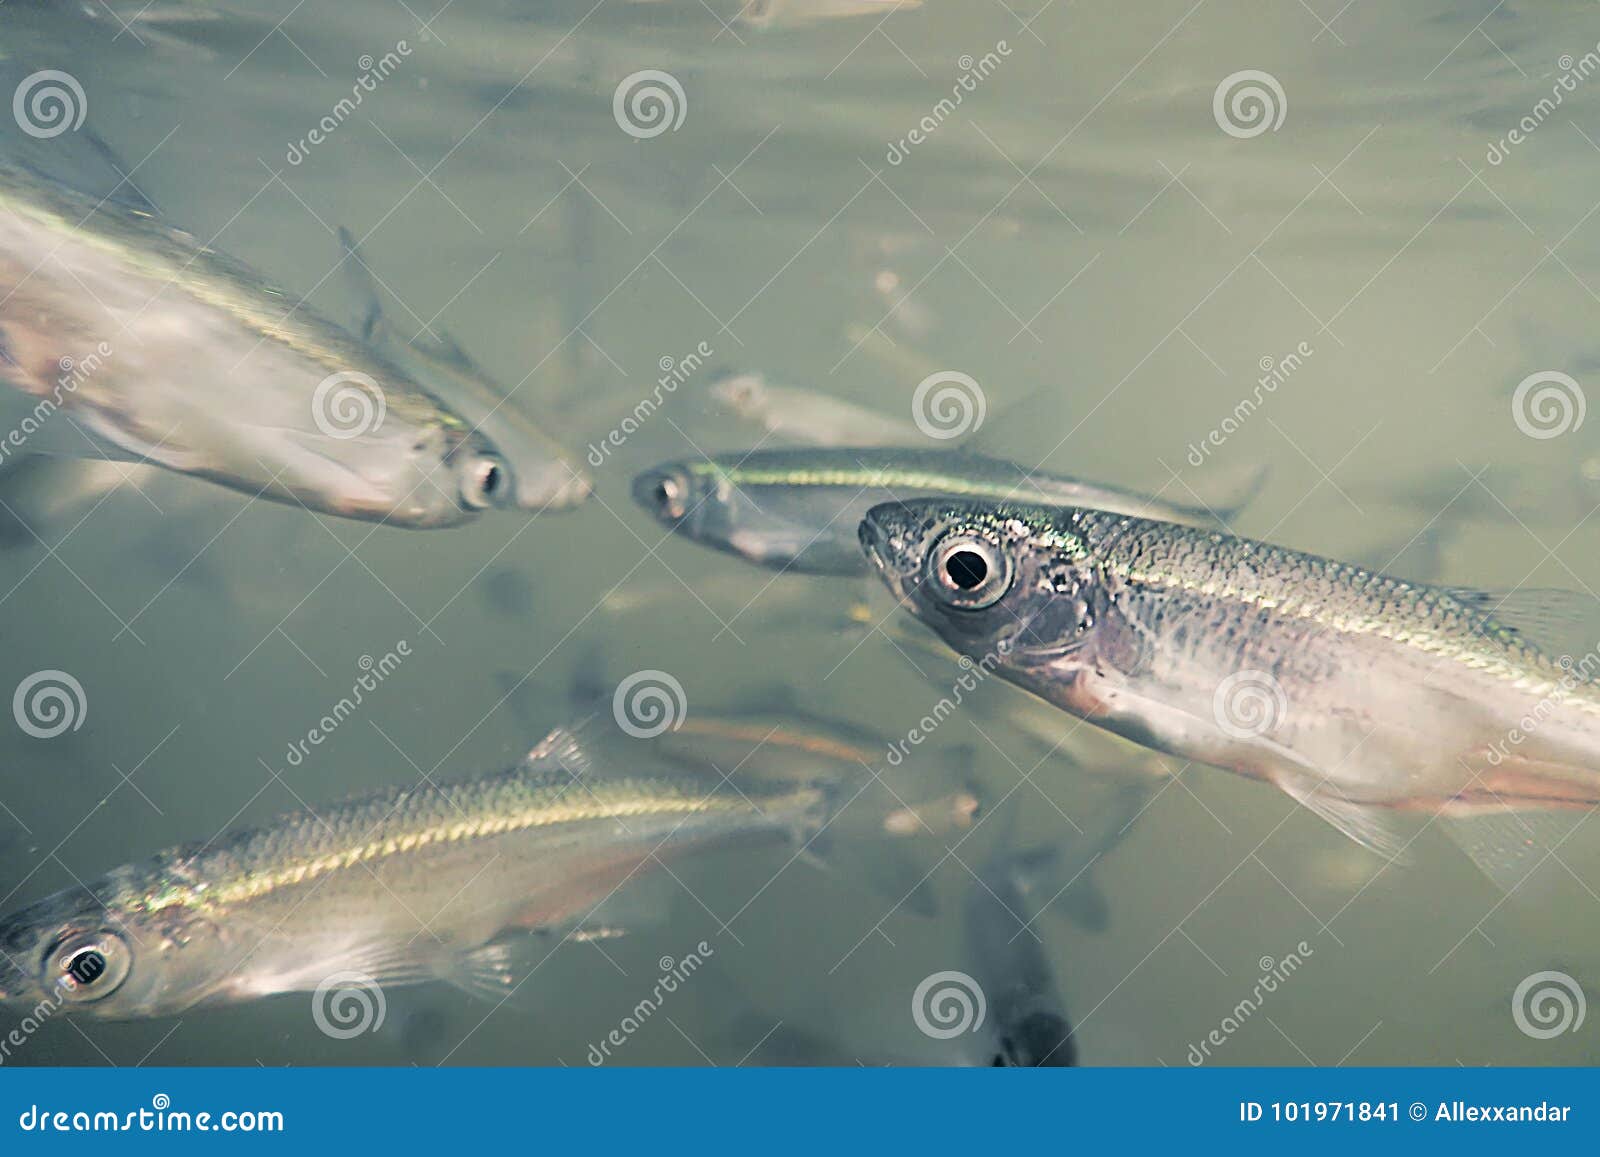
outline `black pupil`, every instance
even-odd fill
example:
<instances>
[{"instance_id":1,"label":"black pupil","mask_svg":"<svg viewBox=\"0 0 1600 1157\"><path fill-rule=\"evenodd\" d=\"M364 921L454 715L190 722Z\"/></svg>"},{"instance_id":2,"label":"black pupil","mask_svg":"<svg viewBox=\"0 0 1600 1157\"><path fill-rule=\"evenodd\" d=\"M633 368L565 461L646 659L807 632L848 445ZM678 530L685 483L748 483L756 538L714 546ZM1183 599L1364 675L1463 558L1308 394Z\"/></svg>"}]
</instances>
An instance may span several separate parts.
<instances>
[{"instance_id":1,"label":"black pupil","mask_svg":"<svg viewBox=\"0 0 1600 1157\"><path fill-rule=\"evenodd\" d=\"M487 495L494 495L499 487L500 477L500 471L497 465L488 465L483 472L482 481L483 492Z\"/></svg>"},{"instance_id":2,"label":"black pupil","mask_svg":"<svg viewBox=\"0 0 1600 1157\"><path fill-rule=\"evenodd\" d=\"M79 952L71 960L66 969L67 974L81 986L89 986L107 970L107 963L103 955L98 950L88 949Z\"/></svg>"},{"instance_id":3,"label":"black pupil","mask_svg":"<svg viewBox=\"0 0 1600 1157\"><path fill-rule=\"evenodd\" d=\"M946 561L945 569L952 582L961 589L970 591L982 584L988 574L988 563L981 554L970 550L960 550L951 554Z\"/></svg>"},{"instance_id":4,"label":"black pupil","mask_svg":"<svg viewBox=\"0 0 1600 1157\"><path fill-rule=\"evenodd\" d=\"M658 502L663 509L669 508L673 504L675 497L675 487L670 483L663 481L656 486L656 495Z\"/></svg>"}]
</instances>

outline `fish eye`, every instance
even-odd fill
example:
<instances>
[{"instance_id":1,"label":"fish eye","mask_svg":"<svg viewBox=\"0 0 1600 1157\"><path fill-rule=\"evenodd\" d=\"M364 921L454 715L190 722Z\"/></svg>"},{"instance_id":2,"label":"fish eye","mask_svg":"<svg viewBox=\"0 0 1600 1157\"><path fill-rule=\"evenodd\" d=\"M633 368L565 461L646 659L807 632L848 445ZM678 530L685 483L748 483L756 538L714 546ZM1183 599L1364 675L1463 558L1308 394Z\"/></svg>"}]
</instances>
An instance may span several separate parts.
<instances>
[{"instance_id":1,"label":"fish eye","mask_svg":"<svg viewBox=\"0 0 1600 1157\"><path fill-rule=\"evenodd\" d=\"M481 509L502 503L509 486L508 472L501 461L491 456L481 455L470 460L464 469L461 492L463 502L470 508Z\"/></svg>"},{"instance_id":2,"label":"fish eye","mask_svg":"<svg viewBox=\"0 0 1600 1157\"><path fill-rule=\"evenodd\" d=\"M947 604L963 609L978 610L991 606L1002 598L1012 583L1012 569L1009 556L987 538L975 533L956 532L942 540L930 555L930 567L934 584Z\"/></svg>"},{"instance_id":3,"label":"fish eye","mask_svg":"<svg viewBox=\"0 0 1600 1157\"><path fill-rule=\"evenodd\" d=\"M122 937L108 929L76 935L61 941L46 954L44 979L48 985L61 993L63 999L76 1003L88 1003L108 997L121 986L131 969L131 952Z\"/></svg>"},{"instance_id":4,"label":"fish eye","mask_svg":"<svg viewBox=\"0 0 1600 1157\"><path fill-rule=\"evenodd\" d=\"M684 501L685 489L677 479L671 476L665 475L657 480L652 492L659 513L664 517L675 519L682 518L686 512Z\"/></svg>"}]
</instances>

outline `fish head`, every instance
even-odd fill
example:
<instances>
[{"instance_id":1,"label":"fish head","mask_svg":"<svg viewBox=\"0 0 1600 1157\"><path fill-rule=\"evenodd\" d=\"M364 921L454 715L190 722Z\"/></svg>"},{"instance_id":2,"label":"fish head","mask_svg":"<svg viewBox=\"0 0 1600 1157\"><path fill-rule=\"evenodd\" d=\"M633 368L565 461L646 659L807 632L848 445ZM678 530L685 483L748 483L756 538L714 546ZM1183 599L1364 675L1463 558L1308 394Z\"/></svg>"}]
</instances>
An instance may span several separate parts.
<instances>
[{"instance_id":1,"label":"fish head","mask_svg":"<svg viewBox=\"0 0 1600 1157\"><path fill-rule=\"evenodd\" d=\"M1111 606L1109 588L1085 540L1073 530L1072 510L933 498L879 504L868 511L858 532L870 566L902 603L960 653L1010 668L1049 663L1058 673L1068 666L1094 663L1098 628Z\"/></svg>"},{"instance_id":2,"label":"fish head","mask_svg":"<svg viewBox=\"0 0 1600 1157\"><path fill-rule=\"evenodd\" d=\"M138 911L120 899L123 889L110 887L94 890L79 889L58 893L0 920L0 1002L105 1019L118 1019L174 1013L219 987L225 954L218 943L218 930L208 921L190 916Z\"/></svg>"},{"instance_id":3,"label":"fish head","mask_svg":"<svg viewBox=\"0 0 1600 1157\"><path fill-rule=\"evenodd\" d=\"M446 527L466 523L487 509L544 508L573 505L589 495L590 481L551 442L508 411L463 412L429 395L404 372L370 356L361 371L343 370L328 376L316 387L308 413L295 413L293 422L274 421L272 428L294 441L276 453L283 465L272 481L305 505L339 514L414 528Z\"/></svg>"},{"instance_id":4,"label":"fish head","mask_svg":"<svg viewBox=\"0 0 1600 1157\"><path fill-rule=\"evenodd\" d=\"M998 1067L1069 1067L1075 1064L1075 1050L1071 1038L1073 1030L1069 1022L1059 1014L1046 1010L1033 1010L1014 1023L1006 1025L1000 1032L993 1064Z\"/></svg>"},{"instance_id":5,"label":"fish head","mask_svg":"<svg viewBox=\"0 0 1600 1157\"><path fill-rule=\"evenodd\" d=\"M436 429L420 431L397 458L389 457L387 465L360 474L352 492L361 496L355 510L345 507L336 511L417 529L460 525L491 509L543 510L570 507L583 501L592 490L588 477L562 459L552 459L533 466L512 464L489 440L478 435Z\"/></svg>"},{"instance_id":6,"label":"fish head","mask_svg":"<svg viewBox=\"0 0 1600 1157\"><path fill-rule=\"evenodd\" d=\"M633 497L664 526L689 539L766 568L801 573L849 575L862 573L861 553L854 540L854 520L847 508L860 500L860 487L801 486L754 480L746 464L766 463L769 458L752 453L743 457L665 464L640 474L633 483Z\"/></svg>"},{"instance_id":7,"label":"fish head","mask_svg":"<svg viewBox=\"0 0 1600 1157\"><path fill-rule=\"evenodd\" d=\"M714 460L698 463L678 462L666 463L641 473L633 480L632 491L635 501L667 528L704 545L736 553L743 553L735 544L744 525L760 510L734 481L732 472Z\"/></svg>"},{"instance_id":8,"label":"fish head","mask_svg":"<svg viewBox=\"0 0 1600 1157\"><path fill-rule=\"evenodd\" d=\"M283 466L275 471L272 486L309 508L349 517L418 529L454 526L470 521L486 508L511 505L511 474L490 442L468 431L457 418L428 407L416 412L392 400L387 409L349 428L316 414L317 426L277 431L289 443L273 451Z\"/></svg>"},{"instance_id":9,"label":"fish head","mask_svg":"<svg viewBox=\"0 0 1600 1157\"><path fill-rule=\"evenodd\" d=\"M557 444L507 406L477 416L471 412L462 419L473 425L465 440L470 448L457 467L457 492L462 503L470 510L497 508L536 512L574 507L586 500L593 490L590 476L573 462Z\"/></svg>"},{"instance_id":10,"label":"fish head","mask_svg":"<svg viewBox=\"0 0 1600 1157\"><path fill-rule=\"evenodd\" d=\"M687 466L681 463L666 463L641 473L635 477L631 489L635 501L663 525L674 530L683 529L692 536L695 522L699 514L700 501L695 497L696 481Z\"/></svg>"}]
</instances>

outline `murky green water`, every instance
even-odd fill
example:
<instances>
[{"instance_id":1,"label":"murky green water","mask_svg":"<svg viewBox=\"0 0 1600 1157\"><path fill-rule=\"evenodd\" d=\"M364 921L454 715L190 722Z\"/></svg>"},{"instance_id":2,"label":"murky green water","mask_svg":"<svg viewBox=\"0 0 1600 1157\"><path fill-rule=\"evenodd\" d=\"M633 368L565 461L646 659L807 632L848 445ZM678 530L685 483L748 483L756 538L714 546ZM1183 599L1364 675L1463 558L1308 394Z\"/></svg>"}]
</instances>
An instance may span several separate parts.
<instances>
[{"instance_id":1,"label":"murky green water","mask_svg":"<svg viewBox=\"0 0 1600 1157\"><path fill-rule=\"evenodd\" d=\"M345 320L357 309L335 271L340 225L360 236L399 330L446 329L578 455L600 444L702 342L705 363L595 465L596 497L579 511L422 534L329 520L164 474L115 491L4 552L2 687L45 667L73 673L88 705L81 727L47 741L0 729L0 885L7 910L166 847L368 788L502 767L571 713L576 672L670 671L694 712L787 684L807 710L900 737L949 689L954 668L840 624L850 602L891 610L868 583L768 575L664 534L628 497L631 474L657 461L754 444L760 432L705 404L710 370L735 366L902 415L928 372L969 373L987 396L986 447L1029 464L1179 495L1221 470L1268 462L1271 483L1236 529L1306 550L1383 563L1425 527L1439 532L1425 578L1479 586L1597 586L1593 423L1537 439L1518 428L1512 392L1530 374L1556 370L1593 392L1600 299L1600 77L1584 71L1600 19L1586 4L1154 4L950 2L789 27L734 23L731 3L363 1L194 8L211 20L120 25L13 2L0 8L0 48L82 80L91 123L169 218ZM1267 787L1195 767L1169 782L1094 871L1110 916L1100 931L1048 912L1038 921L1085 1064L1184 1064L1214 1029L1213 1064L1570 1063L1595 1059L1587 1030L1537 1040L1516 1029L1510 995L1524 976L1546 969L1592 978L1600 903L1581 881L1506 902L1449 843L1424 833L1407 867L1387 867ZM685 862L661 893L666 919L623 940L565 946L504 1009L438 985L389 991L383 1027L343 1040L317 1031L305 992L131 1025L55 1017L6 1063L583 1063L659 975L704 938L716 961L615 1052L619 1063L738 1063L777 1022L836 1043L838 1059L952 1059L910 1016L918 981L970 963L960 913L979 862L1002 834L1032 843L1089 832L1137 751L1110 743L1093 770L1050 759L1011 723L1012 691L989 685L929 745L972 749L971 777L1021 817L984 826L937 865L938 917L901 913L863 878L756 850ZM374 657L405 640L413 655L309 759L285 758ZM645 68L666 71L681 89L676 129L627 132L612 109L619 83ZM1223 80L1248 69L1268 74L1266 125L1213 106ZM387 53L396 62L348 115L331 111ZM1292 953L1300 966L1241 1019L1237 1007Z\"/></svg>"}]
</instances>

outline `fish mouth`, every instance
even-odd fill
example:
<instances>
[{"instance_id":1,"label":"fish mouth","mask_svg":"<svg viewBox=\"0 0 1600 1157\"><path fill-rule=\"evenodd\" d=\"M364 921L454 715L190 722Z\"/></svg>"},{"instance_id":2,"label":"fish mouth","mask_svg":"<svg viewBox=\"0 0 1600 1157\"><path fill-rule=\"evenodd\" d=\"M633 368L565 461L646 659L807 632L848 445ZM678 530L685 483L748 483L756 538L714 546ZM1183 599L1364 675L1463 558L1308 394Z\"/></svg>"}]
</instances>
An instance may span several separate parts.
<instances>
[{"instance_id":1,"label":"fish mouth","mask_svg":"<svg viewBox=\"0 0 1600 1157\"><path fill-rule=\"evenodd\" d=\"M913 584L919 568L914 558L909 562L901 562L901 553L895 548L896 526L905 524L911 513L903 504L891 502L875 506L867 511L858 528L858 540L870 565L890 588L903 597Z\"/></svg>"},{"instance_id":2,"label":"fish mouth","mask_svg":"<svg viewBox=\"0 0 1600 1157\"><path fill-rule=\"evenodd\" d=\"M681 524L688 515L689 485L686 472L668 467L659 467L639 473L632 482L631 492L635 502L665 525L675 527Z\"/></svg>"},{"instance_id":3,"label":"fish mouth","mask_svg":"<svg viewBox=\"0 0 1600 1157\"><path fill-rule=\"evenodd\" d=\"M874 570L887 580L889 576L889 565L883 553L886 543L884 529L874 520L874 512L869 511L858 527L858 538L868 561Z\"/></svg>"},{"instance_id":4,"label":"fish mouth","mask_svg":"<svg viewBox=\"0 0 1600 1157\"><path fill-rule=\"evenodd\" d=\"M518 487L518 505L525 509L540 510L552 510L569 509L580 505L588 499L593 492L593 482L587 474L563 460L540 473L533 481L532 485Z\"/></svg>"}]
</instances>

